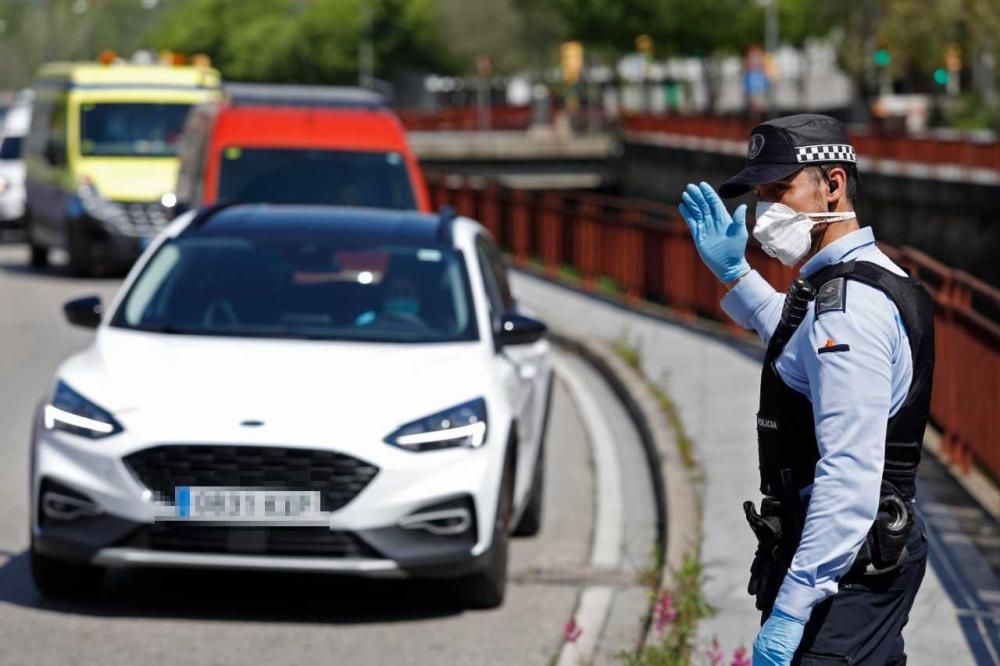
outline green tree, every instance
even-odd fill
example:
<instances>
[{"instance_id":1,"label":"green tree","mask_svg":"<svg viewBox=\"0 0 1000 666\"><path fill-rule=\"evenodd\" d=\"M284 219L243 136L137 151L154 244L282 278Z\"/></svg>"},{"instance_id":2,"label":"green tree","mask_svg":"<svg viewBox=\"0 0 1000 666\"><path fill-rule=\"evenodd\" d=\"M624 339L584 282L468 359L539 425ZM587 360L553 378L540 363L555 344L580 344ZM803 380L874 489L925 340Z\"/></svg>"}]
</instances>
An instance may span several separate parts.
<instances>
[{"instance_id":1,"label":"green tree","mask_svg":"<svg viewBox=\"0 0 1000 666\"><path fill-rule=\"evenodd\" d=\"M40 65L45 62L61 60L91 60L103 49L111 49L124 56L129 56L144 45L144 34L161 19L164 10L160 5L148 10L137 0L0 0L0 18L3 22L3 29L0 33L0 61L5 65L0 70L0 88L19 88L31 83Z\"/></svg>"},{"instance_id":2,"label":"green tree","mask_svg":"<svg viewBox=\"0 0 1000 666\"><path fill-rule=\"evenodd\" d=\"M163 24L150 38L157 47L173 49L188 53L201 52L208 54L226 78L234 80L312 83L351 83L357 80L360 42L364 34L373 44L376 75L388 79L401 70L416 67L436 68L448 66L448 59L440 39L429 0L177 0Z\"/></svg>"}]
</instances>

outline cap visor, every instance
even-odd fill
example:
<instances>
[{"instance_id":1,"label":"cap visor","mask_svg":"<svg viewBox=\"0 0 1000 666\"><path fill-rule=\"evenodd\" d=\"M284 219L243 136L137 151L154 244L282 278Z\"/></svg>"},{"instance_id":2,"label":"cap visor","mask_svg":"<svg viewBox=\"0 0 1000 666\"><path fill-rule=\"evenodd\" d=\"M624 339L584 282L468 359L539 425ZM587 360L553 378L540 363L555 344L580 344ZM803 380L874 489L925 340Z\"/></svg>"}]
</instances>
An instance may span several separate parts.
<instances>
[{"instance_id":1,"label":"cap visor","mask_svg":"<svg viewBox=\"0 0 1000 666\"><path fill-rule=\"evenodd\" d=\"M759 164L749 166L722 184L719 189L719 194L725 198L735 197L746 193L754 186L770 183L780 180L796 172L806 165L795 163L793 164Z\"/></svg>"}]
</instances>

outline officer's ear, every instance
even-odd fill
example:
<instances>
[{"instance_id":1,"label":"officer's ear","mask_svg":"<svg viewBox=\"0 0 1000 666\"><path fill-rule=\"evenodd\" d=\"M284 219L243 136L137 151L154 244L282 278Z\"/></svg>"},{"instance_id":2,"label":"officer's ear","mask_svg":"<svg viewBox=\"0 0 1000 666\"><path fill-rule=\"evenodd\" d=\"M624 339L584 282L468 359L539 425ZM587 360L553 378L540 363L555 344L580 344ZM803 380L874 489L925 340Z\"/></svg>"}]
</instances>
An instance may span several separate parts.
<instances>
[{"instance_id":1,"label":"officer's ear","mask_svg":"<svg viewBox=\"0 0 1000 666\"><path fill-rule=\"evenodd\" d=\"M827 188L827 196L828 207L831 211L837 209L842 199L845 199L847 195L847 174L845 169L838 165L836 165L823 170L826 178Z\"/></svg>"}]
</instances>

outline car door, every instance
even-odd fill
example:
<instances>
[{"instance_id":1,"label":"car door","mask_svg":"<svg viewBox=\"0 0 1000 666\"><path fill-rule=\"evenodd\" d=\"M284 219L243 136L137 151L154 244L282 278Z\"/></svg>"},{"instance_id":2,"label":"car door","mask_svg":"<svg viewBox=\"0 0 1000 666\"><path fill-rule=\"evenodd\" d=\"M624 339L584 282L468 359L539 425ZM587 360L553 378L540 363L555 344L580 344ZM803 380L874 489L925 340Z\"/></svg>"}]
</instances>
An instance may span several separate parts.
<instances>
[{"instance_id":1,"label":"car door","mask_svg":"<svg viewBox=\"0 0 1000 666\"><path fill-rule=\"evenodd\" d=\"M515 495L519 500L530 488L533 468L538 456L549 376L548 359L548 342L541 340L532 344L508 346L497 351L514 369L511 401L518 419L519 454ZM495 243L485 235L477 238L477 255L491 304L491 317L495 330L499 330L500 320L504 314L518 312L517 305L512 295L501 255Z\"/></svg>"}]
</instances>

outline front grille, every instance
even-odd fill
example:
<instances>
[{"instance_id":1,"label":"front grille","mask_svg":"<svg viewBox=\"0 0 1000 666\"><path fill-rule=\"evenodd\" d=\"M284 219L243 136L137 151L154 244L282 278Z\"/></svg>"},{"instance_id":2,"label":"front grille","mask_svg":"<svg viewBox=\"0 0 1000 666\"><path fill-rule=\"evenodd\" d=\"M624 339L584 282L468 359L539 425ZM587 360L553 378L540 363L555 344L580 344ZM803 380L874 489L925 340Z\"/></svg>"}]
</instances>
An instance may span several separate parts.
<instances>
[{"instance_id":1,"label":"front grille","mask_svg":"<svg viewBox=\"0 0 1000 666\"><path fill-rule=\"evenodd\" d=\"M124 545L130 547L163 551L227 554L303 556L338 558L379 558L380 554L351 532L333 531L325 527L299 527L293 526L259 527L222 526L210 524L163 522L144 527L130 537Z\"/></svg>"},{"instance_id":2,"label":"front grille","mask_svg":"<svg viewBox=\"0 0 1000 666\"><path fill-rule=\"evenodd\" d=\"M350 502L377 475L378 467L338 452L293 448L220 445L162 445L132 453L123 460L140 482L154 492L158 501L173 502L175 488L179 486L200 486L274 488L301 491L320 491L322 511L335 511Z\"/></svg>"},{"instance_id":3,"label":"front grille","mask_svg":"<svg viewBox=\"0 0 1000 666\"><path fill-rule=\"evenodd\" d=\"M125 214L124 218L135 231L148 235L156 232L166 226L169 221L166 209L158 202L145 203L141 202L115 202Z\"/></svg>"}]
</instances>

